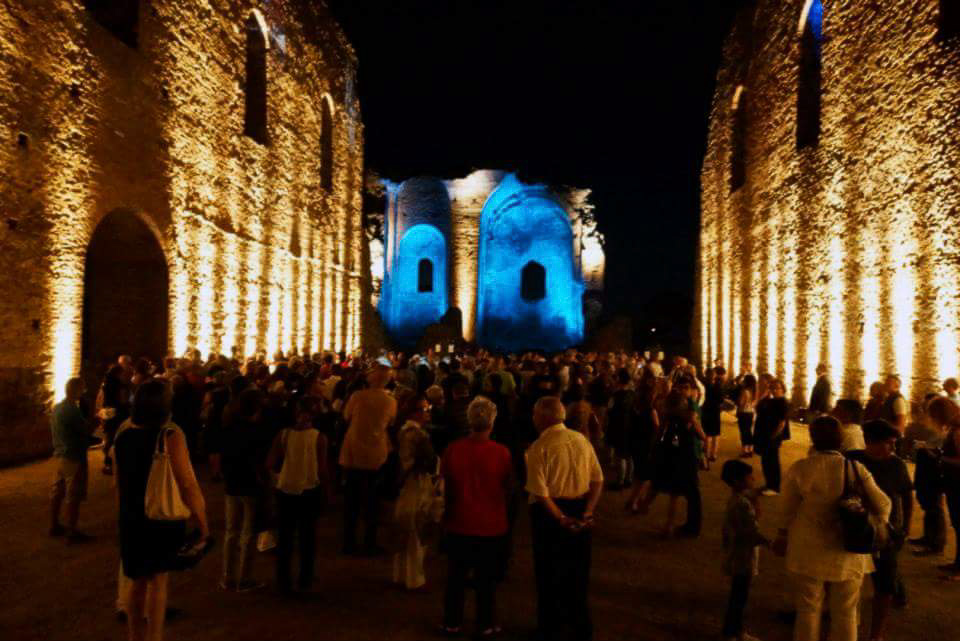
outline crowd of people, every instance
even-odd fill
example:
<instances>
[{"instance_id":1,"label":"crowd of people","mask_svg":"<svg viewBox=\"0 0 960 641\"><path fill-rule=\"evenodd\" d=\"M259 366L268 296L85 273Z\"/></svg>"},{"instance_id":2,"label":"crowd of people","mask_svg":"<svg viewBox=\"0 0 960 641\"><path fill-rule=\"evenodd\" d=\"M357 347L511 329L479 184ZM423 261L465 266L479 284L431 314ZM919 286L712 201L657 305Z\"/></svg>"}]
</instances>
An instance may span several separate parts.
<instances>
[{"instance_id":1,"label":"crowd of people","mask_svg":"<svg viewBox=\"0 0 960 641\"><path fill-rule=\"evenodd\" d=\"M742 623L760 546L784 556L795 586L794 639L819 641L822 604L829 597L831 640L857 639L857 607L863 577L872 573L875 593L870 639L883 640L890 609L907 601L896 557L908 542L919 556L943 554L947 517L960 528L960 399L953 379L912 411L895 375L872 387L866 407L855 399L834 399L827 370L822 365L805 413L793 416L785 383L746 364L735 378L719 363L702 373L680 356L666 369L662 354L566 352L509 356L478 350L455 354L423 353L281 355L242 362L222 356L169 358L158 364L121 355L92 395L79 377L70 380L52 419L56 475L52 493L50 534L78 544L90 539L77 527L88 481L88 450L102 431L103 473L114 476L118 487L119 561L118 614L127 620L131 640L163 638L167 574L198 562L214 543L194 465L205 464L225 495L221 590L245 592L268 587L252 578L259 549L275 553L275 589L284 596L311 590L314 578L317 517L342 494L342 554L350 556L391 557L393 580L410 591L421 591L427 582L424 561L428 547L438 547L449 559L440 632L461 635L467 586L476 590L476 635L486 639L499 634L495 592L508 573L516 514L528 503L532 536L539 639L592 638L588 593L595 511L605 484L601 461L608 471L606 489L624 492L626 514L645 514L660 494L670 500L661 536L697 538L703 527L699 474L717 462L723 412L734 413L740 437L740 456L722 463L721 477L732 489L723 524L724 569L732 580L723 637L750 640ZM872 550L850 551L836 504L857 494L871 517ZM808 456L781 475L780 447L789 438L791 417L808 423L813 446ZM781 495L785 516L777 536L763 536L758 519L760 497ZM923 536L908 539L914 493L925 515ZM960 556L942 568L946 579L960 580ZM760 457L763 484L757 483L749 458ZM386 542L380 527L387 507L392 520ZM680 499L685 503L685 522L677 527ZM913 480L903 458L917 462Z\"/></svg>"}]
</instances>

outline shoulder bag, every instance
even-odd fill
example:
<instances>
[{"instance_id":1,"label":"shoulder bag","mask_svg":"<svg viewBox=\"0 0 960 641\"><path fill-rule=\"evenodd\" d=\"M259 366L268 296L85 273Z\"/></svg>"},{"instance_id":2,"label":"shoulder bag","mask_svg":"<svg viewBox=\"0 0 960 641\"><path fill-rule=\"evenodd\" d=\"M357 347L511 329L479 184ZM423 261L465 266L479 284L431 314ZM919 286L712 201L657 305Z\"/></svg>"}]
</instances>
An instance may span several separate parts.
<instances>
[{"instance_id":1,"label":"shoulder bag","mask_svg":"<svg viewBox=\"0 0 960 641\"><path fill-rule=\"evenodd\" d=\"M169 455L165 448L165 436L169 430L164 429L159 433L148 478L145 499L145 512L148 519L162 521L180 521L188 519L191 514L190 510L183 501L172 467Z\"/></svg>"},{"instance_id":2,"label":"shoulder bag","mask_svg":"<svg viewBox=\"0 0 960 641\"><path fill-rule=\"evenodd\" d=\"M837 509L841 523L844 549L848 552L860 554L870 554L876 549L878 537L876 529L871 521L868 501L860 475L854 462L843 458L844 472L843 492L837 504ZM849 483L848 472L849 467L853 467L854 484Z\"/></svg>"}]
</instances>

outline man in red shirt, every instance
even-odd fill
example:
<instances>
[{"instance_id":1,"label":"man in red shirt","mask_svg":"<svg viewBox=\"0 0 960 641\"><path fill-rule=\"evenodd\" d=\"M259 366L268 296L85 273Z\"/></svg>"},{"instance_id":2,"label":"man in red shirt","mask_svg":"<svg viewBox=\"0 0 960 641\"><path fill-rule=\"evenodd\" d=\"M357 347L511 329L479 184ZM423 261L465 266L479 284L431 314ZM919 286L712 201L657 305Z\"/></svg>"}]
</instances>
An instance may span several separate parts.
<instances>
[{"instance_id":1,"label":"man in red shirt","mask_svg":"<svg viewBox=\"0 0 960 641\"><path fill-rule=\"evenodd\" d=\"M512 467L509 449L489 439L497 412L496 405L484 396L478 396L468 405L467 416L471 431L469 435L454 442L445 450L441 468L446 490L445 528L447 533L449 567L445 598L444 631L451 634L459 633L463 620L466 578L470 570L474 573L477 597L477 631L484 636L498 632L494 614L496 578L503 562L504 542L508 528L507 505L512 483Z\"/></svg>"}]
</instances>

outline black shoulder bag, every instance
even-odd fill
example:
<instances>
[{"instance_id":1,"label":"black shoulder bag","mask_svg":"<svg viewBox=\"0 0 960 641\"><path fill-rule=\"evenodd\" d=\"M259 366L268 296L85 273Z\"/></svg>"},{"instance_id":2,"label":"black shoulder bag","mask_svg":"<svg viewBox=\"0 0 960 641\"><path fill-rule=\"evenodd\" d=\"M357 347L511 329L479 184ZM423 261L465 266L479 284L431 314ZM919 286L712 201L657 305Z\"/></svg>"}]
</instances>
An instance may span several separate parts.
<instances>
[{"instance_id":1,"label":"black shoulder bag","mask_svg":"<svg viewBox=\"0 0 960 641\"><path fill-rule=\"evenodd\" d=\"M838 502L837 509L841 523L844 548L847 552L862 554L870 554L875 550L877 542L877 533L870 517L868 502L862 480L854 462L844 458L844 477L843 492ZM848 480L848 469L852 465L855 481L852 487Z\"/></svg>"}]
</instances>

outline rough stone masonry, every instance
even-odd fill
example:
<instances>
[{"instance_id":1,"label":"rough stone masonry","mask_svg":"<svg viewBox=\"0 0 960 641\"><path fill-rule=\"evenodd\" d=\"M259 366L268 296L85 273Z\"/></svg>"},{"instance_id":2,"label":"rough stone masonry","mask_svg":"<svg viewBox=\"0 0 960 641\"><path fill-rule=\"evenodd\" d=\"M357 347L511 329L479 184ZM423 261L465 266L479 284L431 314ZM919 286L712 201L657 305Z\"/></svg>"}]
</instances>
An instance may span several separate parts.
<instances>
[{"instance_id":1,"label":"rough stone masonry","mask_svg":"<svg viewBox=\"0 0 960 641\"><path fill-rule=\"evenodd\" d=\"M360 345L370 280L360 226L363 131L355 88L356 56L322 2L217 0L184 3L178 0L9 0L0 6L0 405L0 463L37 455L49 450L48 410L68 378L85 370L101 375L111 347L159 357L192 349L241 355L295 351L348 350Z\"/></svg>"},{"instance_id":2,"label":"rough stone masonry","mask_svg":"<svg viewBox=\"0 0 960 641\"><path fill-rule=\"evenodd\" d=\"M808 398L818 362L829 365L837 394L863 398L870 383L891 372L901 375L904 393L918 399L948 376L959 376L960 294L958 290L960 175L960 28L955 1L901 0L879 3L845 0L758 0L743 8L726 43L710 124L709 139L702 175L702 211L697 328L700 358L738 370L745 360L784 379L797 402Z\"/></svg>"}]
</instances>

